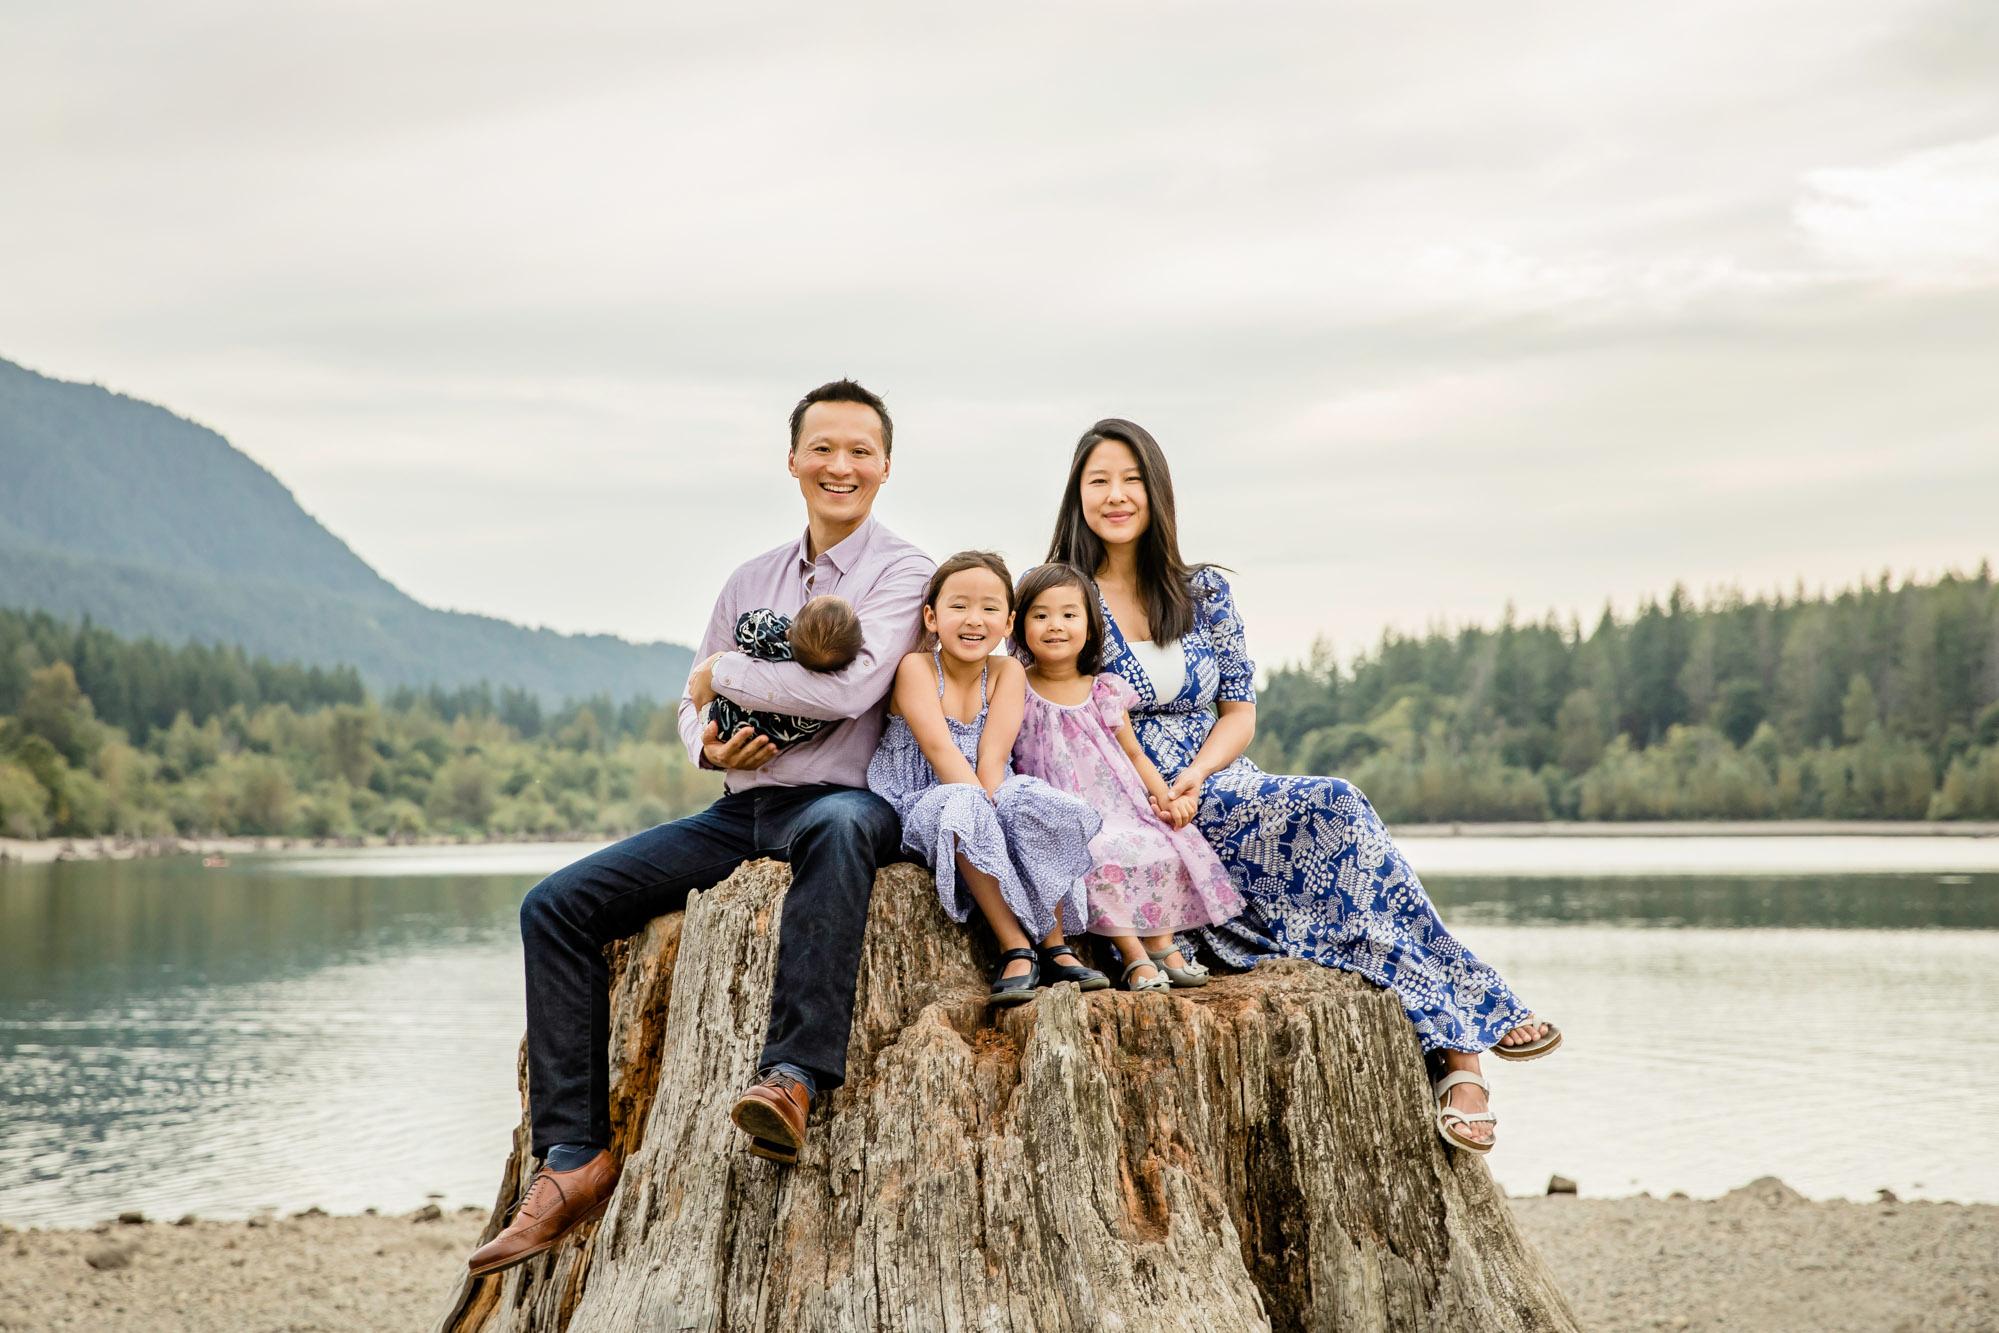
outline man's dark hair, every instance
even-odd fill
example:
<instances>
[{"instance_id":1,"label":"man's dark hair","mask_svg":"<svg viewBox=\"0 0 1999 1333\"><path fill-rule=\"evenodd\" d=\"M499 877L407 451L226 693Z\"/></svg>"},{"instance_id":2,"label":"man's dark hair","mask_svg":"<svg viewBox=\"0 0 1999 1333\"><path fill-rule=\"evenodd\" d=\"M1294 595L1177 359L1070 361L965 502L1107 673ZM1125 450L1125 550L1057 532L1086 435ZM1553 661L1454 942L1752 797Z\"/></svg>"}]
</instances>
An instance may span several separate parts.
<instances>
[{"instance_id":1,"label":"man's dark hair","mask_svg":"<svg viewBox=\"0 0 1999 1333\"><path fill-rule=\"evenodd\" d=\"M893 425L889 412L880 397L857 382L843 378L822 385L810 391L800 399L790 415L790 449L794 453L799 444L803 418L808 408L815 404L829 402L851 402L866 405L874 411L879 419L885 459L892 456Z\"/></svg>"},{"instance_id":2,"label":"man's dark hair","mask_svg":"<svg viewBox=\"0 0 1999 1333\"><path fill-rule=\"evenodd\" d=\"M852 605L837 596L823 595L806 602L792 622L789 637L794 660L812 670L826 672L842 670L856 659L866 644L863 625Z\"/></svg>"}]
</instances>

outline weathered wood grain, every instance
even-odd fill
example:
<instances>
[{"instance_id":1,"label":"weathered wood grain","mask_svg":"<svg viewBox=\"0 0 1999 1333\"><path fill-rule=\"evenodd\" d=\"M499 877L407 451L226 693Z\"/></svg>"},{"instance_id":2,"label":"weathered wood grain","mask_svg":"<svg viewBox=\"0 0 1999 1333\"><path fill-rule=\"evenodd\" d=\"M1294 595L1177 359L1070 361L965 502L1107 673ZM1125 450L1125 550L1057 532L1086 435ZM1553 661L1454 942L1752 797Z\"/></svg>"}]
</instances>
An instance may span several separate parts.
<instances>
[{"instance_id":1,"label":"weathered wood grain","mask_svg":"<svg viewBox=\"0 0 1999 1333\"><path fill-rule=\"evenodd\" d=\"M1419 1047L1394 999L1355 977L1287 961L1173 996L1049 988L1033 1003L992 1016L982 1003L989 960L972 935L943 917L926 872L902 865L881 872L871 906L846 1086L814 1106L809 1141L794 1169L749 1157L726 1112L753 1073L764 1030L787 867L760 860L613 951L613 1121L626 1169L605 1218L528 1265L456 1288L438 1333L652 1333L669 1330L788 1330L1025 1333L1197 1330L1574 1330L1574 1315L1478 1159L1445 1149L1431 1126ZM526 1126L505 1168L489 1236L528 1180Z\"/></svg>"}]
</instances>

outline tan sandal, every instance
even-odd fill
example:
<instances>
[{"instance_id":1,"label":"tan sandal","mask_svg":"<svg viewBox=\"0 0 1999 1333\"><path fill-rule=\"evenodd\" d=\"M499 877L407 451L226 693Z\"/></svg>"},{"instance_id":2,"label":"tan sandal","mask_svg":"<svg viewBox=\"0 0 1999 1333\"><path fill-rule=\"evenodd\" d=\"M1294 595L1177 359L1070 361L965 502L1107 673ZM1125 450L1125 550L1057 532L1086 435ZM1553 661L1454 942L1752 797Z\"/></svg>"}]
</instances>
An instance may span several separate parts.
<instances>
[{"instance_id":1,"label":"tan sandal","mask_svg":"<svg viewBox=\"0 0 1999 1333\"><path fill-rule=\"evenodd\" d=\"M1504 1060L1519 1062L1536 1059L1557 1049L1562 1044L1562 1033L1552 1022L1531 1017L1526 1022L1515 1024L1515 1028L1538 1026L1546 1029L1542 1036L1534 1041L1511 1047L1497 1043L1489 1049L1488 1053Z\"/></svg>"},{"instance_id":2,"label":"tan sandal","mask_svg":"<svg viewBox=\"0 0 1999 1333\"><path fill-rule=\"evenodd\" d=\"M1437 1130L1447 1144L1482 1155L1489 1152L1494 1145L1488 1141L1480 1141L1457 1132L1456 1126L1483 1123L1496 1124L1496 1115L1490 1111L1470 1113L1460 1111L1448 1105L1449 1093L1459 1085L1472 1085L1489 1094L1489 1086L1479 1075L1466 1070L1458 1070L1433 1083L1433 1093L1438 1101Z\"/></svg>"}]
</instances>

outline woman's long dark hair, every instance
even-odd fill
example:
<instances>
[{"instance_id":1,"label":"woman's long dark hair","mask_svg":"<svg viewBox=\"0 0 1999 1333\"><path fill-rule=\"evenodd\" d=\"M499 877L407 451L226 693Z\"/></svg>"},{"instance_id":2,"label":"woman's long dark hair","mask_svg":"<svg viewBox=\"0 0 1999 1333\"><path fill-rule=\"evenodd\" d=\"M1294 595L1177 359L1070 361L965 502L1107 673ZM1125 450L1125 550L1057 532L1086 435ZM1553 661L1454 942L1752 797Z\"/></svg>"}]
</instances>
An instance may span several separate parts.
<instances>
[{"instance_id":1,"label":"woman's long dark hair","mask_svg":"<svg viewBox=\"0 0 1999 1333\"><path fill-rule=\"evenodd\" d=\"M1085 521L1080 494L1081 475L1092 450L1108 439L1128 444L1135 457L1148 500L1149 523L1138 542L1137 566L1152 642L1164 644L1183 637L1193 626L1194 614L1187 581L1198 566L1190 566L1181 558L1177 538L1177 522L1170 471L1162 450L1147 430L1128 419L1106 418L1093 425L1077 443L1047 558L1051 562L1067 563L1093 575L1103 570L1106 547Z\"/></svg>"}]
</instances>

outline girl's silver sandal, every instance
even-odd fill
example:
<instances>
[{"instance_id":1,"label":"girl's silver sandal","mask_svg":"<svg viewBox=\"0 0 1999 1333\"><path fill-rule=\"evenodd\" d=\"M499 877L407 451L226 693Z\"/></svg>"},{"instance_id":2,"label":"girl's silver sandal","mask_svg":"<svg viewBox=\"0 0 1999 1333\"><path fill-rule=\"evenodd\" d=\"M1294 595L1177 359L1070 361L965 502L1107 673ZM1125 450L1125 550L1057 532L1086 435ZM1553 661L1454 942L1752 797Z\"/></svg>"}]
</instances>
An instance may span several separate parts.
<instances>
[{"instance_id":1,"label":"girl's silver sandal","mask_svg":"<svg viewBox=\"0 0 1999 1333\"><path fill-rule=\"evenodd\" d=\"M1148 957L1158 970L1168 978L1172 986L1186 988L1205 986L1210 978L1210 970L1198 962L1188 961L1184 967L1172 967L1165 961L1176 952L1183 952L1176 948L1170 947L1163 950L1147 950Z\"/></svg>"},{"instance_id":2,"label":"girl's silver sandal","mask_svg":"<svg viewBox=\"0 0 1999 1333\"><path fill-rule=\"evenodd\" d=\"M1132 992L1170 992L1174 984L1164 973L1164 969L1146 959L1139 959L1126 964L1121 978L1125 989ZM1151 965L1155 970L1153 977L1133 979L1132 973L1135 969Z\"/></svg>"}]
</instances>

